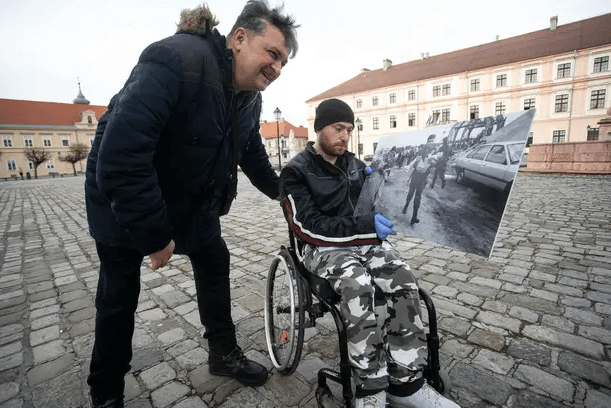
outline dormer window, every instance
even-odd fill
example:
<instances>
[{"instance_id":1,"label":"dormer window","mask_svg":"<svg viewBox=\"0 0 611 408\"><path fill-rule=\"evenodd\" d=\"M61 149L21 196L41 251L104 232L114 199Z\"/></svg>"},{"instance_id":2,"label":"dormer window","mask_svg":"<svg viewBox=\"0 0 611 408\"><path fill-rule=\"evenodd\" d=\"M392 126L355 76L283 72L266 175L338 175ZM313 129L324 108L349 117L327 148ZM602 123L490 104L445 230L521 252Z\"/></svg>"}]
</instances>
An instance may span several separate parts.
<instances>
[{"instance_id":1,"label":"dormer window","mask_svg":"<svg viewBox=\"0 0 611 408\"><path fill-rule=\"evenodd\" d=\"M93 123L92 119L90 115L88 115L88 123L91 124Z\"/></svg>"}]
</instances>

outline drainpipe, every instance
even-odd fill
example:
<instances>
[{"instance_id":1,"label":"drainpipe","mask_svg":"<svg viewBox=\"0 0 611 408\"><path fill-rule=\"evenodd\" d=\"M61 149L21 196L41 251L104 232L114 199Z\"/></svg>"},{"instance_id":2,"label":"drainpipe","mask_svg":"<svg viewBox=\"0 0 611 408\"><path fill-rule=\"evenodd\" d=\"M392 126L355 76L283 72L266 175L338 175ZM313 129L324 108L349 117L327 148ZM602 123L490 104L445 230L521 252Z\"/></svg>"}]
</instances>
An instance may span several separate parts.
<instances>
[{"instance_id":1,"label":"drainpipe","mask_svg":"<svg viewBox=\"0 0 611 408\"><path fill-rule=\"evenodd\" d=\"M568 127L567 134L567 138L566 142L570 142L571 124L573 112L574 89L574 81L576 73L576 65L577 53L575 49L573 53L573 57L574 75L572 75L571 83L572 81L571 89L571 93L570 97L571 99L569 117Z\"/></svg>"}]
</instances>

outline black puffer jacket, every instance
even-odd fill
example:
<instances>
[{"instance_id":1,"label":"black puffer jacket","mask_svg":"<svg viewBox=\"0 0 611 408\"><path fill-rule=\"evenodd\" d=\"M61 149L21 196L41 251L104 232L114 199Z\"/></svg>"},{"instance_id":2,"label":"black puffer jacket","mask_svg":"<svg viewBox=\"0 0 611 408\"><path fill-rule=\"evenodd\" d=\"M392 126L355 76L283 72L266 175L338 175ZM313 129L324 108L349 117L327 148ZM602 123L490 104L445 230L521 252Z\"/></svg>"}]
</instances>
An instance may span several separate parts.
<instances>
[{"instance_id":1,"label":"black puffer jacket","mask_svg":"<svg viewBox=\"0 0 611 408\"><path fill-rule=\"evenodd\" d=\"M303 241L318 246L341 246L379 244L380 242L376 234L373 215L354 217L354 210L366 176L364 172L365 164L356 158L353 153L347 152L338 157L335 164L331 164L313 150L313 142L309 142L305 150L296 155L283 169L280 178L280 191L283 198L283 210L291 228Z\"/></svg>"},{"instance_id":2,"label":"black puffer jacket","mask_svg":"<svg viewBox=\"0 0 611 408\"><path fill-rule=\"evenodd\" d=\"M205 29L196 34L181 32L151 45L144 51L122 90L112 98L107 112L100 120L87 164L85 190L89 229L94 239L107 245L138 249L145 255L163 249L172 238L176 241L176 253L189 253L204 245L210 238L220 233L219 212L224 200L223 188L230 177L232 158L231 116L233 99L232 76L232 52L226 48L226 39L204 21ZM267 157L259 131L261 96L259 92L241 92L236 99L239 121L239 165L255 186L272 199L278 196L278 178ZM205 62L200 80L185 68L197 65L203 58ZM222 188L212 189L208 186L213 182Z\"/></svg>"}]
</instances>

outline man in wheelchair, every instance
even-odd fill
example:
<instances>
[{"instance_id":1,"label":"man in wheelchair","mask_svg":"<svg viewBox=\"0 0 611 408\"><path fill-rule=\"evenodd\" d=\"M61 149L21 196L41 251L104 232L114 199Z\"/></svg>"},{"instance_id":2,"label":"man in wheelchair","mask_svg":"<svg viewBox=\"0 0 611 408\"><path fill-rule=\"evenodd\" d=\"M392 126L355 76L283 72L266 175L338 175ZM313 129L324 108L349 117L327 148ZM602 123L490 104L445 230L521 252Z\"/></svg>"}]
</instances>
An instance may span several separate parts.
<instances>
[{"instance_id":1,"label":"man in wheelchair","mask_svg":"<svg viewBox=\"0 0 611 408\"><path fill-rule=\"evenodd\" d=\"M339 308L345 322L353 380L356 386L356 407L382 408L388 402L390 407L425 407L458 408L457 404L442 396L425 382L422 370L426 363L427 347L421 315L417 282L408 265L399 258L385 238L396 233L391 229L392 223L381 214L366 216L354 216L354 209L366 177L372 170L347 150L354 124L354 115L349 105L338 99L328 99L317 107L314 128L317 134L317 141L308 143L305 149L293 158L281 172L280 185L284 211L291 229L305 244L303 262L307 270L327 279L341 298ZM383 307L375 307L374 292L380 289L384 298Z\"/></svg>"}]
</instances>

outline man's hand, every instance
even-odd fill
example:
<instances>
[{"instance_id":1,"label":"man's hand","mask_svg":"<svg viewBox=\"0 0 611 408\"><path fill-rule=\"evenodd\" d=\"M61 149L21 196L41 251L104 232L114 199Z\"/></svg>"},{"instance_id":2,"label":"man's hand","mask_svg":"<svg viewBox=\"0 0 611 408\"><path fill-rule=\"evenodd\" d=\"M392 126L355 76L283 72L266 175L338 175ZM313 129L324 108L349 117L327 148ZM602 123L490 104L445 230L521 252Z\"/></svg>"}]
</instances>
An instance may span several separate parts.
<instances>
[{"instance_id":1,"label":"man's hand","mask_svg":"<svg viewBox=\"0 0 611 408\"><path fill-rule=\"evenodd\" d=\"M175 248L175 244L173 240L172 239L168 245L165 248L154 253L150 254L151 266L152 270L156 270L167 265L172 255Z\"/></svg>"},{"instance_id":2,"label":"man's hand","mask_svg":"<svg viewBox=\"0 0 611 408\"><path fill-rule=\"evenodd\" d=\"M376 233L381 240L386 240L388 235L396 235L396 232L389 227L393 227L393 223L381 214L375 214L374 220L375 224Z\"/></svg>"}]
</instances>

